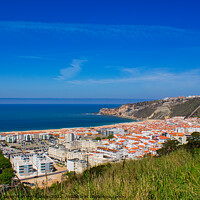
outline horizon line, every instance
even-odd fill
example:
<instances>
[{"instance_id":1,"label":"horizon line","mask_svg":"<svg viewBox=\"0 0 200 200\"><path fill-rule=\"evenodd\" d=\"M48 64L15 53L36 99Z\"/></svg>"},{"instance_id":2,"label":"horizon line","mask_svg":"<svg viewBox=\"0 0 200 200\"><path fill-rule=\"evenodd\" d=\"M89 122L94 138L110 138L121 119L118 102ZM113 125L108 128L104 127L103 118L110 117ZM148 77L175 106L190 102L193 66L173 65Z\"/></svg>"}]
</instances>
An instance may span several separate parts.
<instances>
[{"instance_id":1,"label":"horizon line","mask_svg":"<svg viewBox=\"0 0 200 200\"><path fill-rule=\"evenodd\" d=\"M131 99L129 100L134 99L153 99L151 98L102 98L104 97L100 98L75 98L77 97L73 98L74 97L70 98L72 97L68 98L57 98L51 97L47 98L33 97L0 97L0 101L2 99L54 99L58 100L69 99L123 99L121 100L127 99Z\"/></svg>"}]
</instances>

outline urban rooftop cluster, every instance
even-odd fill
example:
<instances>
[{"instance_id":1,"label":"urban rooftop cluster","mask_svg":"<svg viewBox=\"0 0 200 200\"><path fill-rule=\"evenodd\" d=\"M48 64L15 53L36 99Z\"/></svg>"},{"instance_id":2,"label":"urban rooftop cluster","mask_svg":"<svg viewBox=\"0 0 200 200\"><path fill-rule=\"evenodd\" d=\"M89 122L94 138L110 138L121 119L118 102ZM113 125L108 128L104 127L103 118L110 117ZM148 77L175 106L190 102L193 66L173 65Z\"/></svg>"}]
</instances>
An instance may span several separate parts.
<instances>
[{"instance_id":1,"label":"urban rooftop cluster","mask_svg":"<svg viewBox=\"0 0 200 200\"><path fill-rule=\"evenodd\" d=\"M32 131L14 132L0 132L0 140L6 142L11 150L9 154L7 147L2 147L3 153L10 158L13 168L16 172L16 175L20 178L31 176L41 175L47 173L53 173L55 164L58 163L62 164L67 167L67 171L75 171L77 174L83 172L86 168L95 166L109 162L117 162L123 159L137 159L141 158L146 154L156 155L156 151L168 140L176 139L182 144L187 143L187 138L195 131L200 132L200 119L194 118L184 119L184 117L176 117L162 120L150 120L138 122L134 122L111 125L97 127L79 128L70 128L55 130Z\"/></svg>"}]
</instances>

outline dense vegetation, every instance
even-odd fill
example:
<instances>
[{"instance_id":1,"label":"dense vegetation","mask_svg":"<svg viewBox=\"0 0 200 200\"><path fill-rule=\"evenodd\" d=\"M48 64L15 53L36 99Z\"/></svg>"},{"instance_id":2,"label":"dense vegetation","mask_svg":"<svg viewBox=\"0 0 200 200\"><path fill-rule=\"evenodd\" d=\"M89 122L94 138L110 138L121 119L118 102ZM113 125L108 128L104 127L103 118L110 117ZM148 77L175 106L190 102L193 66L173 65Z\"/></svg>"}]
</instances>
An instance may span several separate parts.
<instances>
[{"instance_id":1,"label":"dense vegetation","mask_svg":"<svg viewBox=\"0 0 200 200\"><path fill-rule=\"evenodd\" d=\"M25 199L39 199L44 198L48 199L57 198L69 199L73 198L88 199L140 199L138 200L147 199L169 199L173 200L178 199L200 199L200 142L200 133L194 133L187 145L178 146L176 141L169 142L163 147L164 149L162 153L157 157L148 156L139 160L125 160L119 163L102 165L86 170L83 174L79 175L73 173L69 173L64 176L62 183L53 184L50 188L40 189L39 188L31 189L20 185L2 198Z\"/></svg>"},{"instance_id":2,"label":"dense vegetation","mask_svg":"<svg viewBox=\"0 0 200 200\"><path fill-rule=\"evenodd\" d=\"M9 184L11 183L11 179L14 175L11 164L9 160L10 159L5 158L1 151L0 152L0 184Z\"/></svg>"}]
</instances>

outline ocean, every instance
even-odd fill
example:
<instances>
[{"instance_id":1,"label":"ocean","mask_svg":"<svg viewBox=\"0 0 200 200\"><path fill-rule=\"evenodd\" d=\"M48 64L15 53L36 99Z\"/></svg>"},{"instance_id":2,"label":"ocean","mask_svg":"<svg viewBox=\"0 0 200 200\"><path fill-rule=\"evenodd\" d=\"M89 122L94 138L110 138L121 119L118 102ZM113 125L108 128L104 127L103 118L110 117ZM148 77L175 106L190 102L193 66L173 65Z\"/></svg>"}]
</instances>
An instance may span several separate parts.
<instances>
[{"instance_id":1,"label":"ocean","mask_svg":"<svg viewBox=\"0 0 200 200\"><path fill-rule=\"evenodd\" d=\"M130 122L135 120L116 117L111 116L95 115L94 113L99 111L100 109L105 107L108 108L115 108L120 106L122 104L0 104L0 132L13 131L37 130L56 129L62 128L83 127L97 126L104 125L108 125L116 123Z\"/></svg>"}]
</instances>

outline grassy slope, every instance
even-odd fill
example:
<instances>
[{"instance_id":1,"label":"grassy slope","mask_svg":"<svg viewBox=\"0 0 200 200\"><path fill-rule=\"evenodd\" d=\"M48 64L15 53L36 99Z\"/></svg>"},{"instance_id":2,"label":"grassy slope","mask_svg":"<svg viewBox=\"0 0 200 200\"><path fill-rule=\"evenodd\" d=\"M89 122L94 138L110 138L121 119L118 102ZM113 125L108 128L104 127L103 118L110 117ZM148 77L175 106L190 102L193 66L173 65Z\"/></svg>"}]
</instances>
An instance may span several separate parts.
<instances>
[{"instance_id":1,"label":"grassy slope","mask_svg":"<svg viewBox=\"0 0 200 200\"><path fill-rule=\"evenodd\" d=\"M190 99L186 102L184 104L182 99L180 99L176 101L176 105L170 105L170 108L171 112L170 117L179 116L186 116L192 113L200 104L200 98L193 98L195 99ZM145 108L141 109L134 113L134 116L137 118L146 118L150 116L155 111L157 107L162 106L162 104L165 102L162 100L153 100L155 101L140 102L135 104L139 107L140 106L146 106ZM163 112L161 112L156 114L155 114L153 118L156 119L164 119L165 115ZM192 116L195 117L200 117L200 109Z\"/></svg>"},{"instance_id":2,"label":"grassy slope","mask_svg":"<svg viewBox=\"0 0 200 200\"><path fill-rule=\"evenodd\" d=\"M192 113L200 104L200 98L194 98L196 99L191 99L184 103L180 102L183 100L178 100L180 101L179 104L170 106L170 108L171 112L170 117L179 116L186 116ZM146 118L150 116L156 109L156 107L161 106L163 102L161 101L163 100L154 100L156 101L148 102L144 102L144 103L145 106L146 105L148 106L143 109L142 109L135 113L135 117L140 118ZM156 119L163 119L164 117L162 112L155 114L153 118ZM195 117L200 117L200 109L192 116ZM152 106L148 107L153 103L157 103L157 105ZM143 106L142 102L143 103L142 101L141 106L142 104Z\"/></svg>"},{"instance_id":3,"label":"grassy slope","mask_svg":"<svg viewBox=\"0 0 200 200\"><path fill-rule=\"evenodd\" d=\"M100 199L140 199L138 200L147 199L173 199L171 200L180 199L200 199L200 151L193 156L193 155L185 150L179 150L168 155L157 158L145 158L137 161L129 160L114 164L110 164L93 168L89 171L85 171L84 174L69 177L68 180L58 184L53 185L50 189L42 190L37 189L28 191L26 188L27 195L24 193L25 189L21 190L13 190L12 195L17 194L22 199L22 195L33 197L36 199L45 195L50 199L53 197L60 197L64 199L68 199L73 197L85 199L87 198Z\"/></svg>"},{"instance_id":4,"label":"grassy slope","mask_svg":"<svg viewBox=\"0 0 200 200\"><path fill-rule=\"evenodd\" d=\"M200 100L199 98L197 99L192 99L185 103L176 105L171 107L171 113L170 117L179 116L186 116L192 113L200 104ZM200 117L200 109L195 113L194 113L193 117Z\"/></svg>"},{"instance_id":5,"label":"grassy slope","mask_svg":"<svg viewBox=\"0 0 200 200\"><path fill-rule=\"evenodd\" d=\"M148 118L150 115L151 117L151 115L156 109L155 108L147 107L145 108L140 110L135 113L134 116L137 118Z\"/></svg>"}]
</instances>

